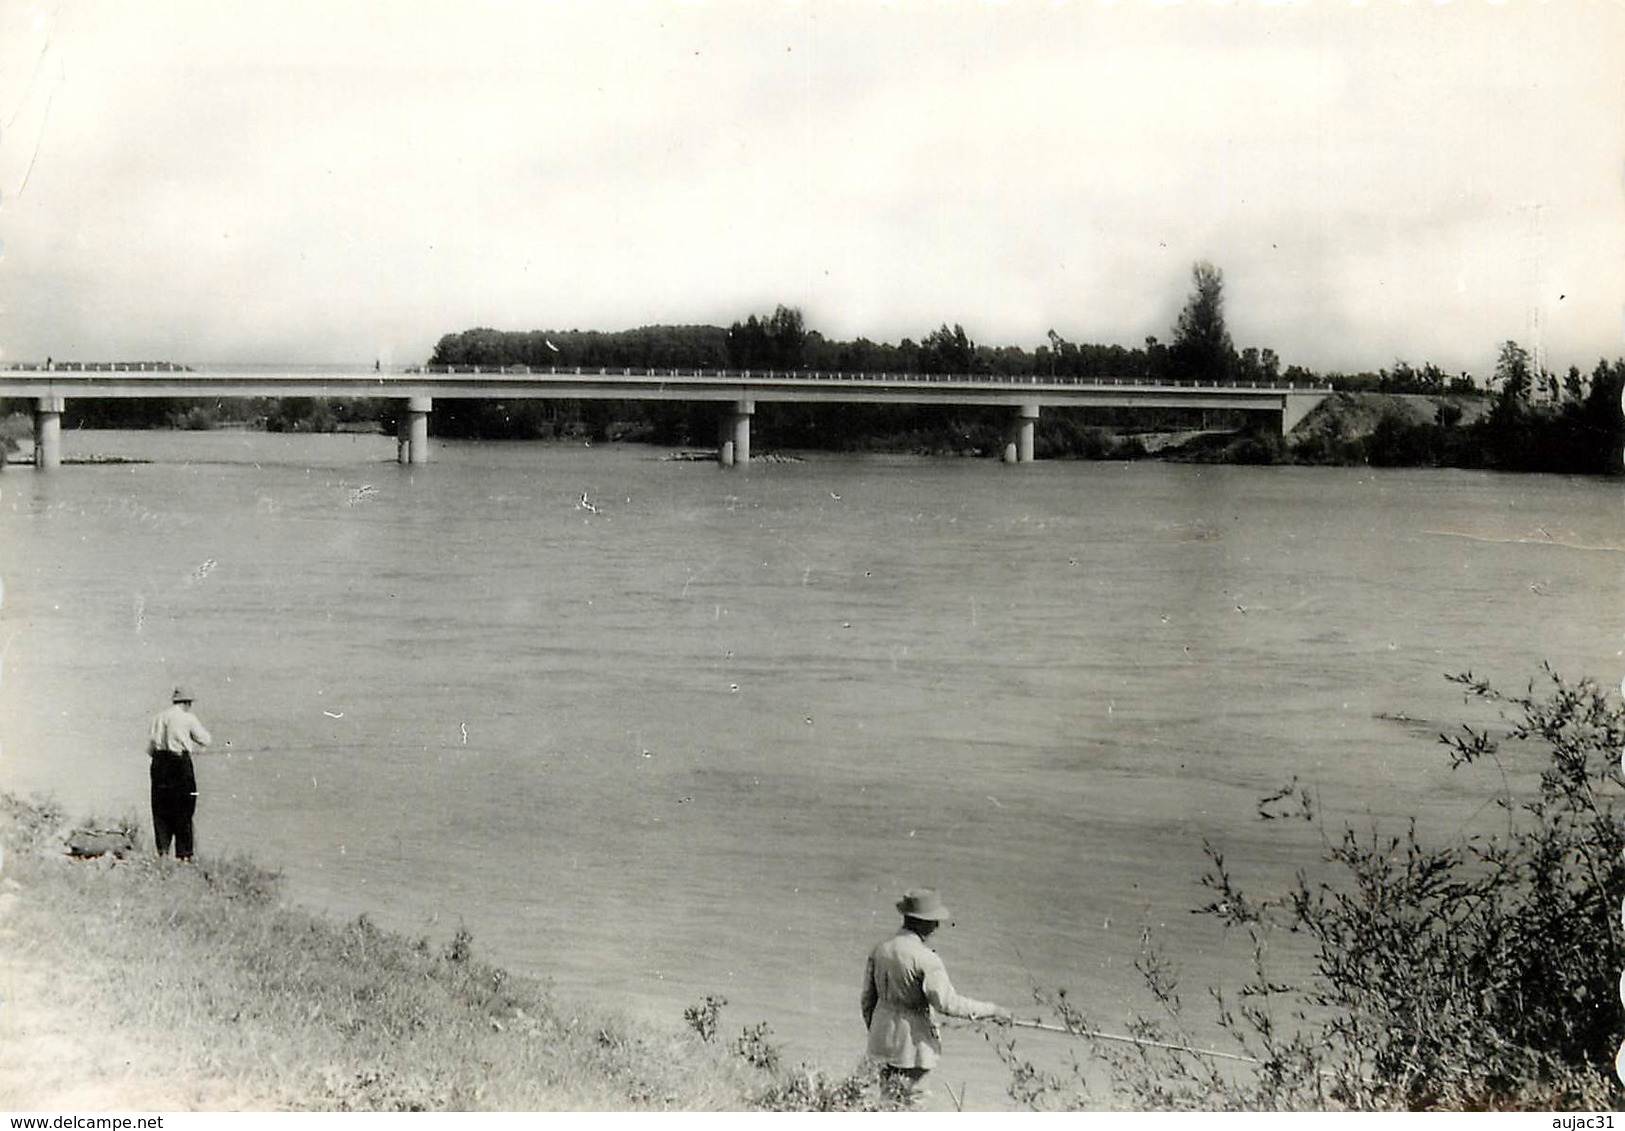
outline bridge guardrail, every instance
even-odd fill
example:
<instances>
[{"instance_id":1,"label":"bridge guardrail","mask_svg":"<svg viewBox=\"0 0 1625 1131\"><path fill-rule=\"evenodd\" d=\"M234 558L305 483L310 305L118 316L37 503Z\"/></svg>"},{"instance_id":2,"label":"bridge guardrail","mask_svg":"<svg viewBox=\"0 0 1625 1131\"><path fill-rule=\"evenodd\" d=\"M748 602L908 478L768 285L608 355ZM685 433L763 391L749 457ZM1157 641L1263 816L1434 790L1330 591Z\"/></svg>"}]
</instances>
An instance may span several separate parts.
<instances>
[{"instance_id":1,"label":"bridge guardrail","mask_svg":"<svg viewBox=\"0 0 1625 1131\"><path fill-rule=\"evenodd\" d=\"M190 366L169 362L49 362L38 362L0 363L0 369L27 372L191 372Z\"/></svg>"},{"instance_id":2,"label":"bridge guardrail","mask_svg":"<svg viewBox=\"0 0 1625 1131\"><path fill-rule=\"evenodd\" d=\"M557 366L514 366L452 365L406 367L401 372L406 375L489 375L587 377L596 376L723 381L730 380L838 381L969 384L1046 387L1245 388L1287 391L1306 390L1330 390L1330 382L1302 382L1278 380L1220 381L1027 374L941 374L806 370L734 370L691 367Z\"/></svg>"},{"instance_id":3,"label":"bridge guardrail","mask_svg":"<svg viewBox=\"0 0 1625 1131\"><path fill-rule=\"evenodd\" d=\"M460 365L452 366L412 366L371 372L381 385L393 377L432 376L616 377L668 381L763 381L844 383L935 384L1044 388L1245 389L1330 392L1334 388L1330 381L1297 382L1280 380L1206 381L1119 376L1048 375L1034 374L891 373L864 371L713 369L697 367L557 366L506 366ZM195 373L191 366L170 362L74 362L0 363L0 369L28 373ZM370 375L358 368L354 377Z\"/></svg>"}]
</instances>

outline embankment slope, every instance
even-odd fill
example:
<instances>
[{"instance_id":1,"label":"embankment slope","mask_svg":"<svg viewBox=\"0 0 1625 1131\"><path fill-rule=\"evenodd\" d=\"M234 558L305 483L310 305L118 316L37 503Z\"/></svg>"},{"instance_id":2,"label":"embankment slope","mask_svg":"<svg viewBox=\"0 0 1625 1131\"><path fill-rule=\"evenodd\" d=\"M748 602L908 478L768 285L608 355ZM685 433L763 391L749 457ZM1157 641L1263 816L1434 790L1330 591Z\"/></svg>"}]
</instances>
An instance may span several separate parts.
<instances>
[{"instance_id":1,"label":"embankment slope","mask_svg":"<svg viewBox=\"0 0 1625 1131\"><path fill-rule=\"evenodd\" d=\"M465 933L437 945L380 931L364 918L341 925L283 903L275 876L242 861L177 862L144 855L79 860L66 856L41 810L0 796L0 843L6 844L0 894L0 1110L740 1110L750 1106L749 1066L689 1032L650 1033L608 1011L566 1001L545 986L478 961Z\"/></svg>"}]
</instances>

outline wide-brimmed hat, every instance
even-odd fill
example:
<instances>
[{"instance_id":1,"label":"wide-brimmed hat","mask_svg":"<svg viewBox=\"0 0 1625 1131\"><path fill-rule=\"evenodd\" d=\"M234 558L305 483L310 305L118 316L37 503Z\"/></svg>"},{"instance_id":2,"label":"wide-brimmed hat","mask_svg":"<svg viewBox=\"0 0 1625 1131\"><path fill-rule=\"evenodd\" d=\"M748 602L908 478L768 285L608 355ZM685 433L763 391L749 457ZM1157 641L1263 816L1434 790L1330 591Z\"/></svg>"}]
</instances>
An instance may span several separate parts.
<instances>
[{"instance_id":1,"label":"wide-brimmed hat","mask_svg":"<svg viewBox=\"0 0 1625 1131\"><path fill-rule=\"evenodd\" d=\"M928 921L946 921L951 917L948 909L943 906L940 896L934 889L921 889L909 890L895 906L907 918Z\"/></svg>"},{"instance_id":2,"label":"wide-brimmed hat","mask_svg":"<svg viewBox=\"0 0 1625 1131\"><path fill-rule=\"evenodd\" d=\"M183 686L176 686L172 693L172 703L190 703L194 701L194 697L190 691Z\"/></svg>"}]
</instances>

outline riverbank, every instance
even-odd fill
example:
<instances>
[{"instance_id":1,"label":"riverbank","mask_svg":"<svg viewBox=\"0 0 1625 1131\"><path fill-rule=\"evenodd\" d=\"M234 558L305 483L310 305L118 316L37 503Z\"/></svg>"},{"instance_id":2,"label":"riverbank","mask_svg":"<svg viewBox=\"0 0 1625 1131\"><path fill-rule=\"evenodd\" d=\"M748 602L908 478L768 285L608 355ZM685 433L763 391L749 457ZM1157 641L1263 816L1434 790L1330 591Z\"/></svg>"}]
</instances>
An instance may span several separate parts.
<instances>
[{"instance_id":1,"label":"riverbank","mask_svg":"<svg viewBox=\"0 0 1625 1131\"><path fill-rule=\"evenodd\" d=\"M1617 476L1618 454L1624 442L1615 383L1583 401L1532 405L1502 397L1344 392L1333 392L1285 437L1254 429L1205 435L1159 454L1162 459L1207 464L1282 464L1338 467L1433 468Z\"/></svg>"},{"instance_id":2,"label":"riverbank","mask_svg":"<svg viewBox=\"0 0 1625 1131\"><path fill-rule=\"evenodd\" d=\"M1464 438L1485 419L1494 403L1488 397L1453 394L1422 395L1367 392L1332 392L1284 436L1252 428L1221 428L1189 433L1154 448L1147 445L1145 455L1180 462L1219 464L1287 464L1321 466L1436 466L1439 436ZM1424 435L1432 442L1424 444L1415 441Z\"/></svg>"},{"instance_id":3,"label":"riverbank","mask_svg":"<svg viewBox=\"0 0 1625 1131\"><path fill-rule=\"evenodd\" d=\"M476 942L461 928L449 941L414 940L374 927L365 916L342 925L284 903L277 876L247 861L204 858L188 865L140 852L76 859L64 850L66 824L53 808L0 795L0 1000L0 1108L8 1110L366 1110L741 1110L782 1107L798 1093L815 1098L823 1082L805 1073L763 1072L765 1035L747 1050L703 1039L698 1031L651 1032L607 1010L567 1001L542 982L514 976L475 957Z\"/></svg>"},{"instance_id":4,"label":"riverbank","mask_svg":"<svg viewBox=\"0 0 1625 1131\"><path fill-rule=\"evenodd\" d=\"M1617 397L1603 396L1560 406L1502 406L1485 394L1334 391L1284 436L1234 413L1146 415L1115 410L1051 410L1041 417L1035 438L1037 456L1044 460L1164 461L1201 464L1420 467L1615 474L1620 443ZM863 410L836 406L768 406L763 413L754 462L795 461L795 452L833 450L916 455L994 458L1004 451L1006 422L997 414L944 406ZM499 404L492 419L477 416L480 406L451 403L437 418L435 437L645 444L673 449L668 460L714 460L715 449L697 446L696 436L711 431L711 419L695 417L701 405L668 420L618 419L597 408L590 419L579 415L542 419ZM394 434L386 402L289 398L256 417L257 425L194 414L171 421L184 430ZM24 413L0 417L0 464L33 461L32 424ZM93 456L64 460L70 463L124 462Z\"/></svg>"}]
</instances>

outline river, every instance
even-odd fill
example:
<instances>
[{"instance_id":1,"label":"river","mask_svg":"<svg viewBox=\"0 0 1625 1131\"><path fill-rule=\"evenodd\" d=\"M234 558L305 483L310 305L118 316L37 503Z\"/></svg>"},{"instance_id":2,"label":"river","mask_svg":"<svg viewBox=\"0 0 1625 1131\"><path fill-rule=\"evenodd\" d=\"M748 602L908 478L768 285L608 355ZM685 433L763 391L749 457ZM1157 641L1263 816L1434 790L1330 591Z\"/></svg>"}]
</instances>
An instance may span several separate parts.
<instances>
[{"instance_id":1,"label":"river","mask_svg":"<svg viewBox=\"0 0 1625 1131\"><path fill-rule=\"evenodd\" d=\"M216 752L200 759L199 852L244 853L285 873L295 901L445 943L463 926L481 957L553 980L563 992L674 1028L707 993L727 997L723 1033L765 1021L789 1059L844 1071L862 1051L856 996L866 948L895 928L894 900L910 885L938 886L957 919L938 944L960 991L1022 1007L1033 989L1065 986L1104 1024L1145 1005L1132 964L1148 926L1183 970L1187 999L1199 1010L1210 982L1236 984L1251 956L1198 915L1204 840L1219 845L1244 881L1268 886L1314 858L1316 833L1256 818L1256 800L1295 777L1333 821L1452 834L1483 807L1483 782L1450 772L1436 734L1485 717L1442 674L1467 669L1520 688L1540 664L1618 684L1625 538L1619 483L1576 478L1410 471L818 456L727 471L638 446L438 442L429 466L399 467L390 437L220 433L66 432L63 454L150 460L0 474L0 789L55 796L74 813L146 814L144 728L176 682L193 686ZM979 1036L951 1031L942 1075L973 1108L1005 1107L1002 1068ZM1023 1048L1057 1064L1065 1048L1034 1033Z\"/></svg>"}]
</instances>

